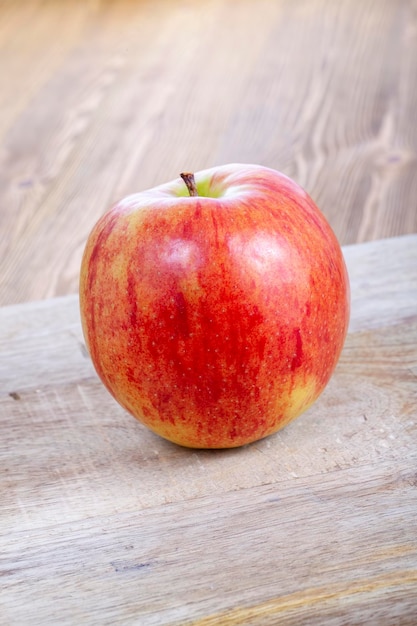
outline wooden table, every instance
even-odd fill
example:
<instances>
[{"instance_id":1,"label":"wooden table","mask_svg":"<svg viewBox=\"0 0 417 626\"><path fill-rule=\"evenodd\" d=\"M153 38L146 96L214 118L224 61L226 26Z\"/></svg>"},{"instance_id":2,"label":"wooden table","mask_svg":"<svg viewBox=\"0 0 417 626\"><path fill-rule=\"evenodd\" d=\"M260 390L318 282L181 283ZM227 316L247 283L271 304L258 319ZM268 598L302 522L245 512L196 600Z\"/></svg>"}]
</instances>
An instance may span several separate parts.
<instances>
[{"instance_id":1,"label":"wooden table","mask_svg":"<svg viewBox=\"0 0 417 626\"><path fill-rule=\"evenodd\" d=\"M417 234L416 188L417 130L417 0L134 0L5 0L0 5L0 306L0 626L93 625L274 625L415 624L417 612L417 446ZM185 170L196 170L231 161L252 162L280 169L297 180L316 200L344 246L345 252L351 276L353 307L350 331L337 371L317 405L277 435L242 449L222 452L187 451L159 439L122 411L98 382L82 340L76 294L81 256L89 230L109 205L123 196L172 179Z\"/></svg>"},{"instance_id":2,"label":"wooden table","mask_svg":"<svg viewBox=\"0 0 417 626\"><path fill-rule=\"evenodd\" d=\"M0 10L0 306L76 293L82 251L89 231L108 206L125 195L174 179L182 171L197 170L227 162L254 162L280 170L292 177L314 197L343 245L417 232L417 120L417 0L23 0L2 0Z\"/></svg>"},{"instance_id":3,"label":"wooden table","mask_svg":"<svg viewBox=\"0 0 417 626\"><path fill-rule=\"evenodd\" d=\"M246 447L228 451L196 451L179 448L149 432L115 404L96 377L82 340L76 295L0 308L0 418L1 422L0 623L9 626L70 624L211 625L268 625L416 624L417 600L417 234L345 247L352 288L352 316L350 331L336 372L317 405L276 435Z\"/></svg>"}]
</instances>

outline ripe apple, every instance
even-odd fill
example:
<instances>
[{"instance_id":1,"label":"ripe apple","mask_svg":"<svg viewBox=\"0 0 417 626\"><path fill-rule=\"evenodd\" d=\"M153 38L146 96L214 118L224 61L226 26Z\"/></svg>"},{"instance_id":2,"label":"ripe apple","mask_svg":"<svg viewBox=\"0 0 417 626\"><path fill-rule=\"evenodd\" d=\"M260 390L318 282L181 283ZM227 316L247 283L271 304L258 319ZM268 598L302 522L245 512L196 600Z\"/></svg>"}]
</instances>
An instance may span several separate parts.
<instances>
[{"instance_id":1,"label":"ripe apple","mask_svg":"<svg viewBox=\"0 0 417 626\"><path fill-rule=\"evenodd\" d=\"M82 261L80 284L80 309L85 340L98 375L111 394L128 411L160 436L187 447L220 448L240 446L272 434L307 409L324 389L336 365L347 333L349 313L349 281L341 249L327 221L305 191L282 173L261 166L232 164L184 175L174 181L124 198L100 219L89 236Z\"/></svg>"}]
</instances>

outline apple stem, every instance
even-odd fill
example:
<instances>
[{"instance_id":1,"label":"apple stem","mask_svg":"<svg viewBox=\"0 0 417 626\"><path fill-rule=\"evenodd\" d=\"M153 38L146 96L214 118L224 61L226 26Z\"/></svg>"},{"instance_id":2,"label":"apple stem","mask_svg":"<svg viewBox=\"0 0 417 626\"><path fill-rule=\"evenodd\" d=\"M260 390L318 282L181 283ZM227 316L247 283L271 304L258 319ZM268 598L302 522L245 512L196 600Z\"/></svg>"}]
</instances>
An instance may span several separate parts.
<instances>
[{"instance_id":1,"label":"apple stem","mask_svg":"<svg viewBox=\"0 0 417 626\"><path fill-rule=\"evenodd\" d=\"M180 174L181 177L185 183L187 187L190 196L198 196L197 188L196 186L194 174L190 172L185 172Z\"/></svg>"}]
</instances>

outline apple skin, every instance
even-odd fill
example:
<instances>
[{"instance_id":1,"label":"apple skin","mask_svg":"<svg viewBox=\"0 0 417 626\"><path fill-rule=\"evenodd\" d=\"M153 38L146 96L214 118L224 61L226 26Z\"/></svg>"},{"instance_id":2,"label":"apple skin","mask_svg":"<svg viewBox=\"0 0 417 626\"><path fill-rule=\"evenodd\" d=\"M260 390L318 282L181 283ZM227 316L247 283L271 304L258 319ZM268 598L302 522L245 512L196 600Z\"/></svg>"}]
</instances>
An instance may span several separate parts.
<instances>
[{"instance_id":1,"label":"apple skin","mask_svg":"<svg viewBox=\"0 0 417 626\"><path fill-rule=\"evenodd\" d=\"M348 277L339 242L322 214L304 190L286 176L274 170L256 165L231 164L195 173L198 197L191 197L182 179L124 198L98 221L87 240L80 273L80 307L84 337L95 368L106 388L123 407L154 432L175 443L193 448L226 448L240 446L270 435L298 416L316 400L329 381L342 350L348 326L350 302Z\"/></svg>"}]
</instances>

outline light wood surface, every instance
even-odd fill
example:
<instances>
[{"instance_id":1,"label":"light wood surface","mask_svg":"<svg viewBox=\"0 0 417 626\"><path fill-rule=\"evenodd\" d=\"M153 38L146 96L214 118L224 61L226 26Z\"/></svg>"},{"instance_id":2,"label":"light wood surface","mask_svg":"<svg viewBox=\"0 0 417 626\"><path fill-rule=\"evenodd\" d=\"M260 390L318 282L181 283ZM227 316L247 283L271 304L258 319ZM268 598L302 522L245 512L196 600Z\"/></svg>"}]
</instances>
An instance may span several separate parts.
<instances>
[{"instance_id":1,"label":"light wood surface","mask_svg":"<svg viewBox=\"0 0 417 626\"><path fill-rule=\"evenodd\" d=\"M344 249L352 284L352 317L348 339L335 374L321 398L307 413L272 437L243 448L218 452L181 449L149 432L115 403L96 377L82 339L76 295L0 308L0 491L2 495L0 522L0 623L9 626L95 624L186 625L321 625L370 624L376 626L414 624L417 608L417 234L350 246Z\"/></svg>"},{"instance_id":2,"label":"light wood surface","mask_svg":"<svg viewBox=\"0 0 417 626\"><path fill-rule=\"evenodd\" d=\"M175 0L26 0L22 2L2 0L0 10L0 304L10 304L76 292L82 250L89 230L108 206L125 195L177 177L179 173L233 161L258 163L284 171L307 189L328 218L342 244L353 243L417 231L417 0Z\"/></svg>"}]
</instances>

